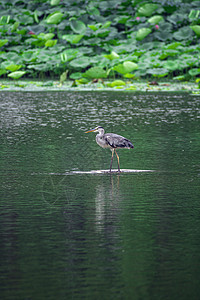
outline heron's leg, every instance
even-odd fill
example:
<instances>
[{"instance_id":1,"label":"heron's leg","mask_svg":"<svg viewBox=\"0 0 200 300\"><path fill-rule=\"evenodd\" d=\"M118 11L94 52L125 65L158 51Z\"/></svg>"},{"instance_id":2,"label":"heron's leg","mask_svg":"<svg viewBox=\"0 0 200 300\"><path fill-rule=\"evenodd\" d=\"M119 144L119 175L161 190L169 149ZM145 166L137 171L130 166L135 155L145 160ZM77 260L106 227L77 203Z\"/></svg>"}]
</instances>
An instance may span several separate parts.
<instances>
[{"instance_id":1,"label":"heron's leg","mask_svg":"<svg viewBox=\"0 0 200 300\"><path fill-rule=\"evenodd\" d=\"M117 157L118 163L118 172L120 172L119 158L118 154L117 154L116 150L114 150Z\"/></svg>"},{"instance_id":2,"label":"heron's leg","mask_svg":"<svg viewBox=\"0 0 200 300\"><path fill-rule=\"evenodd\" d=\"M110 166L110 171L111 173L112 165L113 161L114 149L110 150L112 151L112 154Z\"/></svg>"}]
</instances>

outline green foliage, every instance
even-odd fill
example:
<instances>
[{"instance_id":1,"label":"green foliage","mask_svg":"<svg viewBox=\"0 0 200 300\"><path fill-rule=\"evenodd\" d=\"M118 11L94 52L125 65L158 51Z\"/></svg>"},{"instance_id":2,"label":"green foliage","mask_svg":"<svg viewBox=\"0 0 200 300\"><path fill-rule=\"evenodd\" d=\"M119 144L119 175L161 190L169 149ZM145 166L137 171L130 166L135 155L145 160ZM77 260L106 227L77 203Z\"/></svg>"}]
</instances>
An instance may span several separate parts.
<instances>
[{"instance_id":1,"label":"green foliage","mask_svg":"<svg viewBox=\"0 0 200 300\"><path fill-rule=\"evenodd\" d=\"M57 11L53 13L48 16L46 20L47 24L56 24L60 23L61 20L64 14L58 11Z\"/></svg>"},{"instance_id":2,"label":"green foliage","mask_svg":"<svg viewBox=\"0 0 200 300\"><path fill-rule=\"evenodd\" d=\"M195 26L191 26L191 29L198 35L196 36L200 36L200 26L198 25L193 25Z\"/></svg>"},{"instance_id":3,"label":"green foliage","mask_svg":"<svg viewBox=\"0 0 200 300\"><path fill-rule=\"evenodd\" d=\"M153 24L157 24L165 20L164 19L161 15L156 15L148 19L148 23Z\"/></svg>"},{"instance_id":4,"label":"green foliage","mask_svg":"<svg viewBox=\"0 0 200 300\"><path fill-rule=\"evenodd\" d=\"M144 39L146 36L150 34L152 30L149 28L141 28L137 31L136 36L136 40L140 41Z\"/></svg>"},{"instance_id":5,"label":"green foliage","mask_svg":"<svg viewBox=\"0 0 200 300\"><path fill-rule=\"evenodd\" d=\"M172 1L159 0L148 1L144 0L132 1L117 0L113 1L65 1L57 0L11 1L5 0L0 2L1 15L0 20L0 76L7 76L14 78L12 74L18 72L16 76L25 75L30 77L47 76L55 76L63 82L67 69L69 73L69 78L77 80L105 78L115 76L119 78L158 77L168 76L174 78L186 75L190 77L199 76L200 64L199 60L200 18L199 1L185 2L184 0Z\"/></svg>"},{"instance_id":6,"label":"green foliage","mask_svg":"<svg viewBox=\"0 0 200 300\"><path fill-rule=\"evenodd\" d=\"M93 67L89 69L83 74L83 78L84 77L91 79L96 79L105 78L107 77L107 73L106 72L103 68L99 67Z\"/></svg>"},{"instance_id":7,"label":"green foliage","mask_svg":"<svg viewBox=\"0 0 200 300\"><path fill-rule=\"evenodd\" d=\"M76 33L81 35L85 34L86 28L85 24L81 21L74 19L70 21L70 26L72 30Z\"/></svg>"},{"instance_id":8,"label":"green foliage","mask_svg":"<svg viewBox=\"0 0 200 300\"><path fill-rule=\"evenodd\" d=\"M111 83L107 84L108 87L119 87L127 85L126 84L124 81L120 80L115 80Z\"/></svg>"},{"instance_id":9,"label":"green foliage","mask_svg":"<svg viewBox=\"0 0 200 300\"><path fill-rule=\"evenodd\" d=\"M8 41L8 39L1 39L0 42L0 47L4 46Z\"/></svg>"},{"instance_id":10,"label":"green foliage","mask_svg":"<svg viewBox=\"0 0 200 300\"><path fill-rule=\"evenodd\" d=\"M10 77L14 79L18 79L22 77L26 72L24 71L15 71L17 72L13 72L9 74L8 73L8 77Z\"/></svg>"},{"instance_id":11,"label":"green foliage","mask_svg":"<svg viewBox=\"0 0 200 300\"><path fill-rule=\"evenodd\" d=\"M113 67L113 70L119 72L119 73L124 75L131 72L139 67L138 66L138 65L130 61L125 61L123 64L119 64Z\"/></svg>"},{"instance_id":12,"label":"green foliage","mask_svg":"<svg viewBox=\"0 0 200 300\"><path fill-rule=\"evenodd\" d=\"M158 6L157 4L149 3L145 3L145 4L141 6L138 10L138 14L139 16L143 16L148 17L152 15L155 10L157 10Z\"/></svg>"}]
</instances>

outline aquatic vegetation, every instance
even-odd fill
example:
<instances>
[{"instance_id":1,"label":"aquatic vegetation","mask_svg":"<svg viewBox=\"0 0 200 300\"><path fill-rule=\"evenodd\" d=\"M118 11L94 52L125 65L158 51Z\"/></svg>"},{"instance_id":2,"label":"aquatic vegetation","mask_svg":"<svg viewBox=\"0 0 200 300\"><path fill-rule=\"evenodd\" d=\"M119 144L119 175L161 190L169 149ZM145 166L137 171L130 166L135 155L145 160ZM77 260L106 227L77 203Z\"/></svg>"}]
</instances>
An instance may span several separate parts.
<instances>
[{"instance_id":1,"label":"aquatic vegetation","mask_svg":"<svg viewBox=\"0 0 200 300\"><path fill-rule=\"evenodd\" d=\"M59 78L62 83L68 78L78 80L86 78L90 80L104 78L122 79L127 78L131 79L158 78L165 77L169 79L193 79L199 76L200 62L199 58L200 48L200 17L200 1L181 1L153 0L149 2L143 1L125 1L121 0L103 1L82 1L38 0L32 1L24 0L6 1L0 1L1 14L0 21L0 74L2 78L25 75L29 78Z\"/></svg>"}]
</instances>

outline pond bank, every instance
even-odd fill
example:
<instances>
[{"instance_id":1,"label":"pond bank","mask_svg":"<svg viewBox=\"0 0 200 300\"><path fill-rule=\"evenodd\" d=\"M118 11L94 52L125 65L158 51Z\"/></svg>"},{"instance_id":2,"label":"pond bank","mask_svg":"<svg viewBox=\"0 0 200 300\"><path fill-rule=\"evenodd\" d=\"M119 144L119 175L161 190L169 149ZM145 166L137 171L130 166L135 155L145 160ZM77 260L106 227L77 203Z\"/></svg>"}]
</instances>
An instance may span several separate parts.
<instances>
[{"instance_id":1,"label":"pond bank","mask_svg":"<svg viewBox=\"0 0 200 300\"><path fill-rule=\"evenodd\" d=\"M151 92L151 91L155 92L159 91L160 92L164 91L165 92L179 92L200 93L197 83L193 82L179 82L177 83L168 81L164 82L154 81L142 81L138 82L130 81L125 82L120 80L107 81L103 82L92 82L85 84L81 84L76 81L67 81L62 84L58 81L54 80L45 81L39 80L22 80L16 81L4 80L0 80L0 90L9 91L56 91L109 91L109 90L113 91L117 90L124 91L131 91L135 92L142 91Z\"/></svg>"}]
</instances>

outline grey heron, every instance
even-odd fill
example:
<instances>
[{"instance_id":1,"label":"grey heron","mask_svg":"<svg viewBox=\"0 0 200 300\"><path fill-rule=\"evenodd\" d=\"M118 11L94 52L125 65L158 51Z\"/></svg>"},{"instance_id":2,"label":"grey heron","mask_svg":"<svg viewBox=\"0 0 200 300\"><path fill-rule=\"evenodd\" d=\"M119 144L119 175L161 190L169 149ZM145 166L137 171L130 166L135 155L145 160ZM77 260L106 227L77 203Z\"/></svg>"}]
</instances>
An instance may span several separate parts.
<instances>
[{"instance_id":1,"label":"grey heron","mask_svg":"<svg viewBox=\"0 0 200 300\"><path fill-rule=\"evenodd\" d=\"M98 126L93 129L87 131L84 133L94 132L98 132L98 134L96 136L96 140L97 144L103 148L109 148L112 152L110 167L110 173L112 168L113 159L114 151L116 155L118 163L118 172L120 172L119 159L119 157L116 151L116 148L128 148L126 149L134 148L133 144L127 139L124 137L117 134L111 133L104 133L104 128L100 126Z\"/></svg>"}]
</instances>

